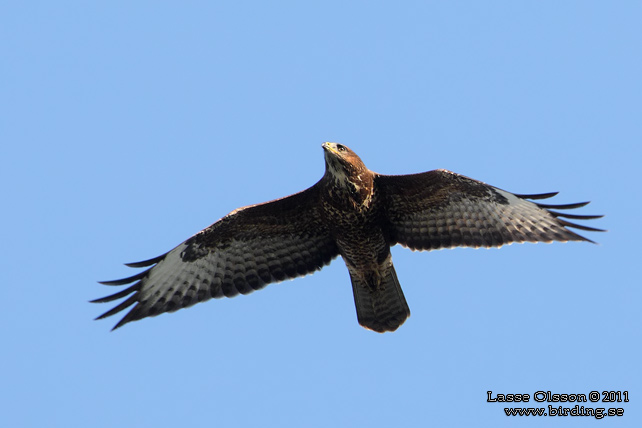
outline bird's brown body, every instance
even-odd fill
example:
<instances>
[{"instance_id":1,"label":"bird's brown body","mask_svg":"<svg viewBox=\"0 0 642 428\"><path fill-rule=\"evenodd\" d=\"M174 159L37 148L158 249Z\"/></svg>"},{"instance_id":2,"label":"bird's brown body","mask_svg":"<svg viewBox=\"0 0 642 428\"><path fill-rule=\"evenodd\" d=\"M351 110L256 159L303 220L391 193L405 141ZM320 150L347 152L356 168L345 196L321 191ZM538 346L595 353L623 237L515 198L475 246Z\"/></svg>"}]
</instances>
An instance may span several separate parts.
<instances>
[{"instance_id":1,"label":"bird's brown body","mask_svg":"<svg viewBox=\"0 0 642 428\"><path fill-rule=\"evenodd\" d=\"M335 146L327 143L323 146L326 152L326 173L320 183L322 198L323 215L330 227L330 231L350 274L359 324L378 332L395 331L410 315L410 311L397 278L392 262L389 240L382 227L385 221L385 215L380 197L375 191L374 180L375 176L354 153L347 154L344 158L336 155L339 149Z\"/></svg>"},{"instance_id":2,"label":"bird's brown body","mask_svg":"<svg viewBox=\"0 0 642 428\"><path fill-rule=\"evenodd\" d=\"M134 305L115 328L128 322L184 308L209 299L252 293L268 284L314 272L341 254L350 274L359 324L377 332L394 331L407 319L410 313L392 262L390 247L397 243L415 250L428 250L457 247L497 247L514 242L589 241L567 227L593 231L600 230L566 221L562 218L587 220L602 217L570 214L554 210L580 208L588 203L549 205L528 201L549 198L556 194L516 195L446 170L436 170L419 174L392 176L378 174L367 169L359 157L347 147L334 143L323 143L326 171L321 180L309 189L281 199L236 210L190 238L166 254L143 262L128 264L133 267L150 267L145 271L126 279L103 282L107 285L134 284L123 290L93 302L107 302L126 297L123 302L98 318L104 318Z\"/></svg>"}]
</instances>

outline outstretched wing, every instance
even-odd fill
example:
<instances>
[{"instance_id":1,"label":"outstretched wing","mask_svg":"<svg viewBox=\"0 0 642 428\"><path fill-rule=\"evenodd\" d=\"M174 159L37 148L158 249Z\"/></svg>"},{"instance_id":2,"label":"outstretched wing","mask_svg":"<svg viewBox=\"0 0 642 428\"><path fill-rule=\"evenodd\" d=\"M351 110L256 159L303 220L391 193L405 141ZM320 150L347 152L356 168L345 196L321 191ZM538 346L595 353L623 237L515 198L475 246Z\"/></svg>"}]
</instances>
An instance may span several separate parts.
<instances>
[{"instance_id":1,"label":"outstretched wing","mask_svg":"<svg viewBox=\"0 0 642 428\"><path fill-rule=\"evenodd\" d=\"M134 284L112 295L92 301L97 303L108 302L128 296L124 301L96 319L107 317L135 305L113 329L133 321L167 312L172 312L212 298L231 297L263 288L267 284L301 276L320 269L338 255L338 250L321 220L317 202L318 188L314 186L305 191L277 200L236 210L190 238L166 254L153 259L127 265L136 268L152 266L146 270L126 279L102 282L106 285L117 285Z\"/></svg>"},{"instance_id":2,"label":"outstretched wing","mask_svg":"<svg viewBox=\"0 0 642 428\"><path fill-rule=\"evenodd\" d=\"M571 231L568 227L591 231L601 230L569 222L562 218L585 220L599 218L603 216L568 214L554 210L574 209L584 206L589 202L560 205L549 205L528 201L549 198L558 193L523 195L513 194L473 179L445 170L436 170L425 173L395 176L377 175L375 181L377 190L383 199L388 220L388 231L392 245L397 243L415 250L432 250L459 246L474 247L497 247L514 242L591 241Z\"/></svg>"}]
</instances>

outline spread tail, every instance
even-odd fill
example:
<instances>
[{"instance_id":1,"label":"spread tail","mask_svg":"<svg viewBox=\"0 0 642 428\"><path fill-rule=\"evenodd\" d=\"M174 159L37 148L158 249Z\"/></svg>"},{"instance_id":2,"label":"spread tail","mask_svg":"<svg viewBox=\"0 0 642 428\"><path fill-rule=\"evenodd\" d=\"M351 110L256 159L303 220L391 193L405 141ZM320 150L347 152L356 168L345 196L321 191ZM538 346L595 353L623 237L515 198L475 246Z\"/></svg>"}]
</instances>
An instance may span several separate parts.
<instances>
[{"instance_id":1,"label":"spread tail","mask_svg":"<svg viewBox=\"0 0 642 428\"><path fill-rule=\"evenodd\" d=\"M394 267L391 263L386 275L381 277L374 275L365 279L355 273L349 268L359 325L377 332L395 331L411 314L395 272Z\"/></svg>"}]
</instances>

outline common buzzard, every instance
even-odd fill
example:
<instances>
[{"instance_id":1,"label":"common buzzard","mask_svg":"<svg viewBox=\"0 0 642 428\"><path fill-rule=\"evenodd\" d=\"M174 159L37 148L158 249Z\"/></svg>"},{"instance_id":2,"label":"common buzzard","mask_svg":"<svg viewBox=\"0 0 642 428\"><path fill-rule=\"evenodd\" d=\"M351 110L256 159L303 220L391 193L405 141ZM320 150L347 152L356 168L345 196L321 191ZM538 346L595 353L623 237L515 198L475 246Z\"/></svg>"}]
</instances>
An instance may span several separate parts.
<instances>
[{"instance_id":1,"label":"common buzzard","mask_svg":"<svg viewBox=\"0 0 642 428\"><path fill-rule=\"evenodd\" d=\"M123 302L96 319L105 318L133 306L114 328L139 319L181 309L209 299L248 294L271 283L306 275L320 269L341 254L350 274L359 325L378 332L395 331L411 314L392 263L390 247L398 243L413 250L433 250L456 247L497 247L515 242L591 241L571 231L568 227L590 231L602 230L569 222L565 219L589 220L603 216L569 214L556 211L584 207L588 202L559 205L550 205L530 201L550 198L557 193L531 194L514 194L443 169L409 175L382 175L369 170L355 153L346 146L335 143L324 143L325 173L321 180L307 190L281 199L237 209L163 255L127 266L147 269L131 277L102 283L111 286L134 284L112 295L92 301L103 303L127 297Z\"/></svg>"}]
</instances>

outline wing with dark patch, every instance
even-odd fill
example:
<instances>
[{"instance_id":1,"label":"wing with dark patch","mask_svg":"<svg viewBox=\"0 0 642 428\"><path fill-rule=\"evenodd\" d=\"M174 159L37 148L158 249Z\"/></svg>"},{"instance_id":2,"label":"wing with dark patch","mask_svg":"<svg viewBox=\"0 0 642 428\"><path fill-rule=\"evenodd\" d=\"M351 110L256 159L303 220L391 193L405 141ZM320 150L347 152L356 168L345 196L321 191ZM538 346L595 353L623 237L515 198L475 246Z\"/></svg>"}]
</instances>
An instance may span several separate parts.
<instances>
[{"instance_id":1,"label":"wing with dark patch","mask_svg":"<svg viewBox=\"0 0 642 428\"><path fill-rule=\"evenodd\" d=\"M126 315L114 328L118 328L128 322L167 312L172 312L212 298L231 297L241 294L247 294L262 288L267 284L311 273L330 263L338 254L338 249L320 218L318 210L318 188L314 186L306 191L277 200L236 210L162 256L146 261L127 265L133 267L150 267L144 271L126 279L102 282L107 285L117 285L134 284L123 290L92 302L108 302L130 296L111 310L102 315L98 319L112 315L134 305Z\"/></svg>"},{"instance_id":2,"label":"wing with dark patch","mask_svg":"<svg viewBox=\"0 0 642 428\"><path fill-rule=\"evenodd\" d=\"M573 209L585 206L588 202L575 204L551 205L528 201L549 198L557 193L526 195L516 195L452 172L444 170L435 170L426 173L396 176L378 175L375 179L376 190L384 201L388 223L387 227L392 246L397 243L415 250L430 250L460 246L473 247L496 247L515 242L591 241L568 229L568 227L591 231L601 230L569 222L563 218L582 220L594 219L602 216L568 214L559 210Z\"/></svg>"}]
</instances>

